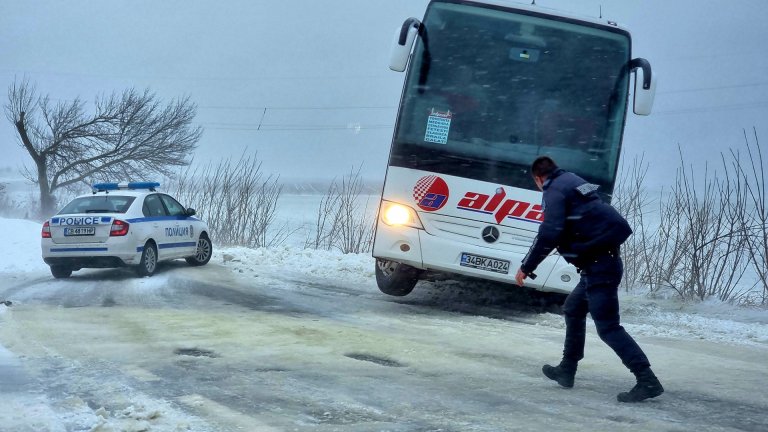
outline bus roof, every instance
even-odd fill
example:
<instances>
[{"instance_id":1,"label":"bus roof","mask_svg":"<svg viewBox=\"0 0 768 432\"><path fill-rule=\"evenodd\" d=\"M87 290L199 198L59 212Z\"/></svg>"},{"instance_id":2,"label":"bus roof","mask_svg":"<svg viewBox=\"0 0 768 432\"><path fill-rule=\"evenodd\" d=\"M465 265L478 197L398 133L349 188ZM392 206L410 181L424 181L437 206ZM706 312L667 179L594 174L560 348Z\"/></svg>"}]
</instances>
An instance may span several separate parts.
<instances>
[{"instance_id":1,"label":"bus roof","mask_svg":"<svg viewBox=\"0 0 768 432\"><path fill-rule=\"evenodd\" d=\"M581 16L561 11L556 9L544 7L539 5L527 3L522 3L511 0L432 0L432 2L465 3L475 3L481 5L493 6L505 9L513 10L517 10L535 13L562 18L570 20L588 23L594 25L615 29L619 29L628 32L626 28L613 21L609 20L586 16Z\"/></svg>"}]
</instances>

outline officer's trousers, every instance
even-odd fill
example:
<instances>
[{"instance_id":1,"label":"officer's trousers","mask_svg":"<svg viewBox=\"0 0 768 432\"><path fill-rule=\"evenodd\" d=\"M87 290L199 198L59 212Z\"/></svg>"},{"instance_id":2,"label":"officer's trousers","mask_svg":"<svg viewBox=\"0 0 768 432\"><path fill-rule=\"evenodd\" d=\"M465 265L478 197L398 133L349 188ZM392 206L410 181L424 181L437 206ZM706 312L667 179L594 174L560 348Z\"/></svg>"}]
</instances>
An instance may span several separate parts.
<instances>
[{"instance_id":1,"label":"officer's trousers","mask_svg":"<svg viewBox=\"0 0 768 432\"><path fill-rule=\"evenodd\" d=\"M607 254L596 257L580 269L581 280L567 298L563 307L566 324L566 332L563 356L563 361L576 363L584 357L587 312L591 315L600 338L618 355L625 366L635 373L649 367L650 363L641 348L620 324L618 288L623 272L623 264L618 254Z\"/></svg>"}]
</instances>

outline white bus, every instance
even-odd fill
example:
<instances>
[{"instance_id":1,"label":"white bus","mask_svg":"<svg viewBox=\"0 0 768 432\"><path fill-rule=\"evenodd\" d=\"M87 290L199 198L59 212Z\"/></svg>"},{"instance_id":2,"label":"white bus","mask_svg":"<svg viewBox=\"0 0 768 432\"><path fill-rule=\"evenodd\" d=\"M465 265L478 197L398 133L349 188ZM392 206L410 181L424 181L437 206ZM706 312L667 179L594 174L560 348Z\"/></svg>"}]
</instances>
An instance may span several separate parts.
<instances>
[{"instance_id":1,"label":"white bus","mask_svg":"<svg viewBox=\"0 0 768 432\"><path fill-rule=\"evenodd\" d=\"M549 155L562 167L599 186L604 198L610 200L615 181L629 100L631 77L634 73L633 111L641 116L650 114L656 81L647 60L632 57L630 32L615 23L600 19L579 18L536 6L497 0L431 0L422 21L410 17L396 33L389 68L406 73L375 232L373 252L377 282L381 292L399 297L410 293L425 270L452 273L510 283L536 235L542 219L541 196L529 174L530 164L538 155ZM528 279L526 286L543 292L569 293L579 280L575 269L554 253L537 268L537 279Z\"/></svg>"}]
</instances>

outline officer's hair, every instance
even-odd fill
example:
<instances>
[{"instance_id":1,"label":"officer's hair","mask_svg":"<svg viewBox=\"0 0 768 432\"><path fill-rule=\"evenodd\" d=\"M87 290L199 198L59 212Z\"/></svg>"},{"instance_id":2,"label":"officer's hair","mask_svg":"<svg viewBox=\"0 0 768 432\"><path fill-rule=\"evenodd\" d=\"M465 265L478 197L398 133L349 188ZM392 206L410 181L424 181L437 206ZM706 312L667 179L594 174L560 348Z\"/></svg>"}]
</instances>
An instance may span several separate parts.
<instances>
[{"instance_id":1,"label":"officer's hair","mask_svg":"<svg viewBox=\"0 0 768 432\"><path fill-rule=\"evenodd\" d=\"M547 177L559 168L552 158L545 156L540 156L535 159L531 166L531 175L539 177Z\"/></svg>"}]
</instances>

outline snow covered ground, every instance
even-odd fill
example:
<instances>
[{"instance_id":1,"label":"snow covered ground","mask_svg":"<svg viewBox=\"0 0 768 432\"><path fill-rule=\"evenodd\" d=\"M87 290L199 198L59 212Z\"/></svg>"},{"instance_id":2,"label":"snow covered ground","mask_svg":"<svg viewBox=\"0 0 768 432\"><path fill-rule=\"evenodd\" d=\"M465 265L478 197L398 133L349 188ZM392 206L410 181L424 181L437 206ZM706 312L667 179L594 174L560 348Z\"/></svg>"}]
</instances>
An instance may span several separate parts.
<instances>
[{"instance_id":1,"label":"snow covered ground","mask_svg":"<svg viewBox=\"0 0 768 432\"><path fill-rule=\"evenodd\" d=\"M747 345L768 350L768 310L739 308L713 300L702 303L684 304L672 299L649 299L639 293L622 293L622 319L631 335L677 339L683 342L693 340L711 341L726 349L732 345ZM7 419L0 427L0 431L33 430L57 431L72 430L114 431L123 430L216 430L202 420L190 416L171 404L138 393L123 395L132 403L118 412L108 412L102 407L91 407L76 396L69 397L65 413L60 403L53 407L44 394L30 393L13 393L1 406L0 417ZM302 249L303 238L300 234L281 246L258 249L216 247L212 261L240 280L268 280L283 292L301 289L288 282L292 277L312 281L324 281L331 285L364 287L368 291L375 292L374 261L368 254L352 254ZM31 282L50 279L48 268L42 261L39 248L40 224L32 221L0 218L0 238L4 239L7 252L0 263L0 301L3 293ZM293 226L305 224L312 216L317 196L291 197L289 201L297 208L303 206L303 213L288 208L281 216ZM168 283L168 274L159 274L152 278L133 280L129 288L147 295L160 290ZM451 282L421 282L438 288L444 304L464 302L466 298L459 289L453 294ZM0 373L12 374L23 381L23 374L13 374L21 360L0 344ZM533 315L534 325L557 329L565 327L561 316L546 313ZM14 326L10 312L14 307L35 299L22 297L11 298L17 305L0 304L0 326ZM494 320L483 319L483 326L492 326ZM115 394L122 388L119 382L114 382ZM204 403L199 401L188 401L191 406ZM38 295L32 289L24 295ZM461 309L461 304L451 306Z\"/></svg>"},{"instance_id":2,"label":"snow covered ground","mask_svg":"<svg viewBox=\"0 0 768 432\"><path fill-rule=\"evenodd\" d=\"M641 293L622 293L622 315L625 326L630 333L639 335L697 339L738 344L755 344L768 346L768 310L740 308L713 299L700 303L682 303L674 299L649 299ZM362 284L375 284L374 261L369 254L343 254L333 251L302 249L303 237L299 234L283 245L271 248L250 249L237 247L225 248L216 247L212 262L221 263L234 272L244 277L260 277L267 270L281 275L288 269L330 281L341 280ZM0 290L33 278L48 277L48 267L42 261L39 248L40 224L32 221L0 218L0 238L4 239L10 253L0 261ZM306 223L306 217L295 211L286 211L285 217L291 224ZM542 319L553 325L563 325L561 317L554 315L545 315ZM309 196L305 199L313 202L320 198ZM7 307L0 304L0 314ZM293 197L294 203L299 202L300 198ZM258 267L254 266L255 262L261 263Z\"/></svg>"}]
</instances>

